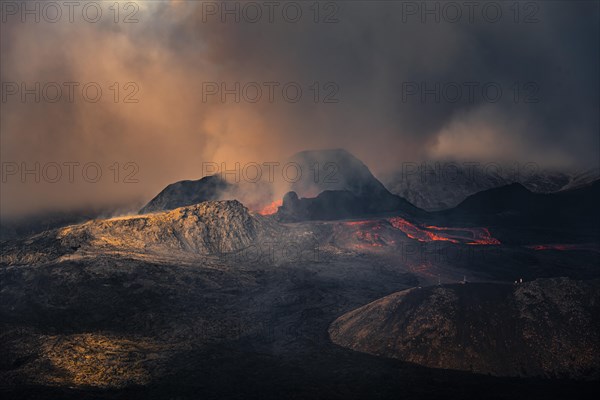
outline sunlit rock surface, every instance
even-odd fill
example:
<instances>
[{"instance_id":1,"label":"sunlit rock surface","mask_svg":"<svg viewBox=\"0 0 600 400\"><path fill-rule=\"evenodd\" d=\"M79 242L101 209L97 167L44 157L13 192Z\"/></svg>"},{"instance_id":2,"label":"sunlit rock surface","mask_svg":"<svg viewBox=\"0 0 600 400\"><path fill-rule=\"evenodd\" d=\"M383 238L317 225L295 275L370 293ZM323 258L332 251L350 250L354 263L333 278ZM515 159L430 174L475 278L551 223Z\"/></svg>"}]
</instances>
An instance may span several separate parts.
<instances>
[{"instance_id":1,"label":"sunlit rock surface","mask_svg":"<svg viewBox=\"0 0 600 400\"><path fill-rule=\"evenodd\" d=\"M65 256L83 256L90 253L111 252L125 252L129 254L152 255L168 255L178 252L198 255L219 254L241 250L260 238L275 232L274 224L259 215L253 215L238 201L224 201L206 202L165 212L144 215L94 220L78 225L73 225L42 233L25 240L5 243L2 254L2 263L10 265L43 263Z\"/></svg>"}]
</instances>

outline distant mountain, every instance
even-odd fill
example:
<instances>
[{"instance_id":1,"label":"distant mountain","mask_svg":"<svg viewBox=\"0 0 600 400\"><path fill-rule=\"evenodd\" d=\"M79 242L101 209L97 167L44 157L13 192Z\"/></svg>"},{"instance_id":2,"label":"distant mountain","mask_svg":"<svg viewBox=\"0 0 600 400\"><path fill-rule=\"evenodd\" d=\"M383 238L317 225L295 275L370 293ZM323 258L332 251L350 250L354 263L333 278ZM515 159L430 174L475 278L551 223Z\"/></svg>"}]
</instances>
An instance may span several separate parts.
<instances>
[{"instance_id":1,"label":"distant mountain","mask_svg":"<svg viewBox=\"0 0 600 400\"><path fill-rule=\"evenodd\" d=\"M469 214L473 216L486 215L495 215L503 213L528 213L532 212L538 201L544 195L538 195L530 191L518 182L504 186L485 190L468 197L451 211L463 214Z\"/></svg>"},{"instance_id":2,"label":"distant mountain","mask_svg":"<svg viewBox=\"0 0 600 400\"><path fill-rule=\"evenodd\" d=\"M497 225L561 227L588 226L597 228L600 224L600 179L590 184L574 189L546 194L532 192L519 183L515 183L497 188L486 190L470 196L454 208L433 214L453 222L469 222L490 225Z\"/></svg>"},{"instance_id":3,"label":"distant mountain","mask_svg":"<svg viewBox=\"0 0 600 400\"><path fill-rule=\"evenodd\" d=\"M297 177L290 178L289 187L292 191L287 197L279 216L281 220L331 219L401 210L413 214L421 211L404 199L389 192L381 182L376 179L365 164L347 151L341 148L298 152L290 158L287 165L295 164L298 172ZM272 185L264 182L253 184L250 189L257 193L246 193L251 184L245 186L228 183L217 174L194 181L181 181L169 185L139 211L140 214L169 210L211 200L224 200L223 194L228 193L231 198L250 202L249 206L254 207L253 200L262 198L269 199L274 191ZM298 197L302 197L297 203L292 192ZM310 201L308 197L316 197Z\"/></svg>"},{"instance_id":4,"label":"distant mountain","mask_svg":"<svg viewBox=\"0 0 600 400\"><path fill-rule=\"evenodd\" d=\"M139 211L140 215L153 212L170 210L211 200L219 200L222 193L231 188L231 185L217 175L205 177L201 179L192 181L190 180L180 181L169 185L163 190Z\"/></svg>"},{"instance_id":5,"label":"distant mountain","mask_svg":"<svg viewBox=\"0 0 600 400\"><path fill-rule=\"evenodd\" d=\"M553 278L518 284L474 283L415 288L393 294L345 314L333 322L329 330L332 341L338 345L374 355L400 359L430 367L461 370L504 376L532 376L586 378L598 379L600 375L600 360L597 355L600 349L600 281L575 281L564 278Z\"/></svg>"},{"instance_id":6,"label":"distant mountain","mask_svg":"<svg viewBox=\"0 0 600 400\"><path fill-rule=\"evenodd\" d=\"M403 198L389 192L381 182L375 178L366 165L344 149L330 150L308 151L298 153L290 159L301 166L302 171L309 171L309 174L302 174L302 178L290 186L293 190L284 196L282 205L279 209L277 216L280 220L287 221L314 220L329 220L393 212L397 212L413 216L425 213Z\"/></svg>"},{"instance_id":7,"label":"distant mountain","mask_svg":"<svg viewBox=\"0 0 600 400\"><path fill-rule=\"evenodd\" d=\"M298 181L291 183L290 190L296 192L299 197L314 197L325 191L347 191L358 197L388 195L389 191L379 180L375 178L367 166L360 160L344 149L325 149L299 152L292 156L289 161L298 164L302 173Z\"/></svg>"},{"instance_id":8,"label":"distant mountain","mask_svg":"<svg viewBox=\"0 0 600 400\"><path fill-rule=\"evenodd\" d=\"M598 169L591 169L579 173L573 174L570 178L569 182L560 189L561 191L579 188L590 184L599 179L600 179L600 173Z\"/></svg>"},{"instance_id":9,"label":"distant mountain","mask_svg":"<svg viewBox=\"0 0 600 400\"><path fill-rule=\"evenodd\" d=\"M406 166L404 171L383 176L382 181L391 192L403 197L420 208L430 211L436 211L454 207L470 195L485 190L508 185L512 183L520 183L528 189L536 193L551 193L585 186L600 178L600 171L596 169L577 171L568 171L542 170L537 172L517 171L513 168L496 166L488 168L461 165L456 163L450 164L443 162L439 164Z\"/></svg>"}]
</instances>

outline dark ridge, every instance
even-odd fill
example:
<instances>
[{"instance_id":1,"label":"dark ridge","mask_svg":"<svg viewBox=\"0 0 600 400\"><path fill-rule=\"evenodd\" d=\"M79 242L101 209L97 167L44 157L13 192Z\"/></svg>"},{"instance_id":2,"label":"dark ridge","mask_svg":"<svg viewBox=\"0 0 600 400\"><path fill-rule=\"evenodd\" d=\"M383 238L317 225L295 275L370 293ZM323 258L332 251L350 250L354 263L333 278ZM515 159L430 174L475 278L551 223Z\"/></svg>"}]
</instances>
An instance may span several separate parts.
<instances>
[{"instance_id":1,"label":"dark ridge","mask_svg":"<svg viewBox=\"0 0 600 400\"><path fill-rule=\"evenodd\" d=\"M418 216L425 216L426 212L416 207L401 197L386 193L358 196L349 191L326 190L313 198L299 198L295 192L289 192L284 196L282 204L276 215L279 220L287 222L314 220L332 220L368 216L389 213L395 213L413 217Z\"/></svg>"},{"instance_id":2,"label":"dark ridge","mask_svg":"<svg viewBox=\"0 0 600 400\"><path fill-rule=\"evenodd\" d=\"M212 200L219 200L222 193L227 190L232 186L217 175L212 176L208 176L198 180L188 180L176 182L169 185L140 210L138 214L144 214L152 212L171 210L177 208Z\"/></svg>"},{"instance_id":3,"label":"dark ridge","mask_svg":"<svg viewBox=\"0 0 600 400\"><path fill-rule=\"evenodd\" d=\"M300 152L291 157L291 161L299 164L303 173L300 179L291 185L291 191L284 196L283 203L277 214L277 218L283 221L321 220L331 220L388 213L401 213L413 216L426 215L426 213L403 198L393 194L375 177L364 163L347 151L342 149L329 149Z\"/></svg>"},{"instance_id":4,"label":"dark ridge","mask_svg":"<svg viewBox=\"0 0 600 400\"><path fill-rule=\"evenodd\" d=\"M446 223L469 223L496 226L563 227L585 227L598 228L600 224L600 213L597 205L600 204L600 179L588 185L575 189L546 194L531 192L522 185L517 183L483 191L470 196L454 208L432 214Z\"/></svg>"}]
</instances>

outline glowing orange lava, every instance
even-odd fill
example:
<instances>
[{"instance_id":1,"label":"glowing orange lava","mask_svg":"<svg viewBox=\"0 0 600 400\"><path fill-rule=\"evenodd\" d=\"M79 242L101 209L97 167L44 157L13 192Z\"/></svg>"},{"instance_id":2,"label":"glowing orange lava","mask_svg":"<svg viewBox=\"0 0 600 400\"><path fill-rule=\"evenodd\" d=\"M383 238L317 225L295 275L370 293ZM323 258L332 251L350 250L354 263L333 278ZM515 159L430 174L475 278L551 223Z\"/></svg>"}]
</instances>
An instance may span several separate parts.
<instances>
[{"instance_id":1,"label":"glowing orange lava","mask_svg":"<svg viewBox=\"0 0 600 400\"><path fill-rule=\"evenodd\" d=\"M394 241L383 237L380 232L383 227L380 221L366 220L368 221L351 221L342 223L342 225L353 228L355 237L360 243L353 245L358 249L383 247L394 243Z\"/></svg>"},{"instance_id":2,"label":"glowing orange lava","mask_svg":"<svg viewBox=\"0 0 600 400\"><path fill-rule=\"evenodd\" d=\"M491 234L487 228L471 228L470 230L473 234L475 240L466 244L474 245L498 245L502 243L499 240L491 236ZM463 228L466 229L468 228Z\"/></svg>"},{"instance_id":3,"label":"glowing orange lava","mask_svg":"<svg viewBox=\"0 0 600 400\"><path fill-rule=\"evenodd\" d=\"M423 242L428 242L443 241L456 244L479 245L496 245L501 244L499 240L495 239L491 234L487 228L478 227L472 228L459 228L449 227L427 226L418 225L400 217L394 217L385 219L352 221L343 222L342 225L352 229L354 237L360 242L353 245L360 248L377 247L381 247L394 244L393 233L388 230L390 226L395 229L399 230L411 239Z\"/></svg>"},{"instance_id":4,"label":"glowing orange lava","mask_svg":"<svg viewBox=\"0 0 600 400\"><path fill-rule=\"evenodd\" d=\"M472 228L459 228L447 227L429 226L424 227L427 229L439 231L452 231L452 236L466 241L470 245L497 245L502 243L499 240L493 237L487 228L482 227ZM470 233L471 237L466 236L461 234L466 232Z\"/></svg>"},{"instance_id":5,"label":"glowing orange lava","mask_svg":"<svg viewBox=\"0 0 600 400\"><path fill-rule=\"evenodd\" d=\"M351 226L357 226L364 225L373 224L373 221L352 221L348 222L345 222L346 225Z\"/></svg>"},{"instance_id":6,"label":"glowing orange lava","mask_svg":"<svg viewBox=\"0 0 600 400\"><path fill-rule=\"evenodd\" d=\"M443 234L437 234L419 227L412 223L400 217L393 217L388 220L393 227L400 230L405 233L408 237L422 242L441 241L448 241L452 243L459 243L459 241L455 239L449 237Z\"/></svg>"},{"instance_id":7,"label":"glowing orange lava","mask_svg":"<svg viewBox=\"0 0 600 400\"><path fill-rule=\"evenodd\" d=\"M371 231L364 231L358 230L357 235L358 239L369 244L372 247L383 247L383 241L379 233L374 232L381 229L381 225L376 225L371 228Z\"/></svg>"},{"instance_id":8,"label":"glowing orange lava","mask_svg":"<svg viewBox=\"0 0 600 400\"><path fill-rule=\"evenodd\" d=\"M279 207L282 206L282 200L276 200L261 209L261 210L257 212L262 215L270 215L275 214L278 210Z\"/></svg>"}]
</instances>

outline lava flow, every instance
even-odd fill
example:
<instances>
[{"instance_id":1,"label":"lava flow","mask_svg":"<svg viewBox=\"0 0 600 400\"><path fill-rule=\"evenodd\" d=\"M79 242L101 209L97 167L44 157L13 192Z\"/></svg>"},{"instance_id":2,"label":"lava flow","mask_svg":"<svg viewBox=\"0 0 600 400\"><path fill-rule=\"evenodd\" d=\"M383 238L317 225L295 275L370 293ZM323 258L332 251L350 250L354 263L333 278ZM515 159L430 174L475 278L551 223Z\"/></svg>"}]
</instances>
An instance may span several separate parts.
<instances>
[{"instance_id":1,"label":"lava flow","mask_svg":"<svg viewBox=\"0 0 600 400\"><path fill-rule=\"evenodd\" d=\"M350 227L354 230L354 234L359 243L354 245L356 248L383 247L394 243L394 240L383 237L382 232L383 226L380 220L368 220L366 221L355 221L345 222L340 226Z\"/></svg>"},{"instance_id":2,"label":"lava flow","mask_svg":"<svg viewBox=\"0 0 600 400\"><path fill-rule=\"evenodd\" d=\"M282 206L282 200L276 200L261 209L261 210L257 212L262 215L272 215L276 213L277 213L279 207Z\"/></svg>"},{"instance_id":3,"label":"lava flow","mask_svg":"<svg viewBox=\"0 0 600 400\"><path fill-rule=\"evenodd\" d=\"M370 245L372 247L382 247L384 242L381 237L381 236L377 231L381 230L381 225L376 225L371 227L371 230L359 230L356 234L359 240Z\"/></svg>"},{"instance_id":4,"label":"lava flow","mask_svg":"<svg viewBox=\"0 0 600 400\"><path fill-rule=\"evenodd\" d=\"M359 247L381 247L395 243L393 233L383 228L390 226L404 233L409 238L422 242L428 242L443 241L456 244L481 245L497 245L501 242L492 237L491 234L487 228L462 228L427 226L420 226L400 217L393 217L383 220L366 220L345 222L341 225L351 228L355 237L359 242Z\"/></svg>"},{"instance_id":5,"label":"lava flow","mask_svg":"<svg viewBox=\"0 0 600 400\"><path fill-rule=\"evenodd\" d=\"M410 238L423 242L442 241L448 241L452 243L459 243L459 241L455 239L451 238L446 235L442 234L437 234L421 228L410 222L402 218L398 217L393 217L388 220L393 227L400 230L404 233Z\"/></svg>"},{"instance_id":6,"label":"lava flow","mask_svg":"<svg viewBox=\"0 0 600 400\"><path fill-rule=\"evenodd\" d=\"M472 245L497 245L502 243L499 240L493 237L487 228L482 227L472 228L457 228L447 227L429 226L424 227L427 229L439 231L448 231L455 232L450 236L467 241L466 245L467 244ZM459 234L464 232L468 232L471 236L469 237Z\"/></svg>"},{"instance_id":7,"label":"lava flow","mask_svg":"<svg viewBox=\"0 0 600 400\"><path fill-rule=\"evenodd\" d=\"M401 231L410 238L422 242L445 241L456 244L461 243L472 245L497 245L501 242L493 237L487 228L458 228L430 226L422 227L410 222L403 218L399 217L395 217L387 219L392 227ZM365 221L347 223L354 225L363 224ZM364 236L366 233L362 233Z\"/></svg>"}]
</instances>

